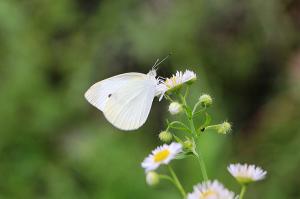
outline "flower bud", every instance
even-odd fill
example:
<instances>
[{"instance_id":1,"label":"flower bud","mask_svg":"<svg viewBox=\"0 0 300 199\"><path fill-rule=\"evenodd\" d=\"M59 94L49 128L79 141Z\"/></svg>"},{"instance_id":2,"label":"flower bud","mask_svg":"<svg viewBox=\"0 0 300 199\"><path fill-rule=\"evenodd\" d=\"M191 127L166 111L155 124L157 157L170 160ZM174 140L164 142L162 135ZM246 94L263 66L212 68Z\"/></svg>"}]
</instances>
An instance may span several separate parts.
<instances>
[{"instance_id":1,"label":"flower bud","mask_svg":"<svg viewBox=\"0 0 300 199\"><path fill-rule=\"evenodd\" d=\"M159 184L160 180L159 175L155 172L151 171L147 173L146 176L146 181L149 186L154 186L158 184Z\"/></svg>"},{"instance_id":2,"label":"flower bud","mask_svg":"<svg viewBox=\"0 0 300 199\"><path fill-rule=\"evenodd\" d=\"M217 132L221 134L226 134L230 132L231 130L231 124L228 122L223 122L223 123L218 125L217 128Z\"/></svg>"},{"instance_id":3,"label":"flower bud","mask_svg":"<svg viewBox=\"0 0 300 199\"><path fill-rule=\"evenodd\" d=\"M180 113L183 109L182 110L182 105L177 102L172 102L169 106L169 112L173 115Z\"/></svg>"},{"instance_id":4,"label":"flower bud","mask_svg":"<svg viewBox=\"0 0 300 199\"><path fill-rule=\"evenodd\" d=\"M162 142L170 142L172 140L173 136L169 131L162 131L161 133L160 131L159 138Z\"/></svg>"},{"instance_id":5,"label":"flower bud","mask_svg":"<svg viewBox=\"0 0 300 199\"><path fill-rule=\"evenodd\" d=\"M210 95L206 94L204 94L200 96L199 101L202 107L207 107L211 106L213 101Z\"/></svg>"},{"instance_id":6,"label":"flower bud","mask_svg":"<svg viewBox=\"0 0 300 199\"><path fill-rule=\"evenodd\" d=\"M191 140L188 140L184 141L183 145L185 149L192 150L194 146L194 144Z\"/></svg>"}]
</instances>

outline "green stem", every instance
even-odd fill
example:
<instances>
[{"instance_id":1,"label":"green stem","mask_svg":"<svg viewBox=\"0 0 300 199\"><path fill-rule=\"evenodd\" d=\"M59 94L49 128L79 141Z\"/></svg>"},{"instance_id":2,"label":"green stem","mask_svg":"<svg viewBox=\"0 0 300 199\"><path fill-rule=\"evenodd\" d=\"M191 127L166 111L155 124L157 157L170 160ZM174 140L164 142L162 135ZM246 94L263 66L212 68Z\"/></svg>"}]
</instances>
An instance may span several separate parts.
<instances>
[{"instance_id":1,"label":"green stem","mask_svg":"<svg viewBox=\"0 0 300 199\"><path fill-rule=\"evenodd\" d=\"M169 127L176 130L186 131L190 133L192 133L188 130L190 129L185 128L175 127Z\"/></svg>"},{"instance_id":2,"label":"green stem","mask_svg":"<svg viewBox=\"0 0 300 199\"><path fill-rule=\"evenodd\" d=\"M165 180L167 180L171 182L175 185L175 183L173 179L174 178L169 177L171 176L163 175L159 175L159 178Z\"/></svg>"},{"instance_id":3,"label":"green stem","mask_svg":"<svg viewBox=\"0 0 300 199\"><path fill-rule=\"evenodd\" d=\"M198 107L201 103L200 101L196 103L193 109L192 113L194 116Z\"/></svg>"},{"instance_id":4,"label":"green stem","mask_svg":"<svg viewBox=\"0 0 300 199\"><path fill-rule=\"evenodd\" d=\"M196 112L197 111L193 111L193 118L195 118L202 114L206 109L207 108L204 108L200 110Z\"/></svg>"},{"instance_id":5,"label":"green stem","mask_svg":"<svg viewBox=\"0 0 300 199\"><path fill-rule=\"evenodd\" d=\"M208 181L209 180L206 169L205 163L199 147L199 140L196 140L197 145L196 149L197 153L197 155L196 155L200 166L204 181Z\"/></svg>"},{"instance_id":6,"label":"green stem","mask_svg":"<svg viewBox=\"0 0 300 199\"><path fill-rule=\"evenodd\" d=\"M207 174L206 169L205 163L202 155L200 149L199 145L199 141L196 129L195 128L193 117L193 113L189 114L188 110L188 106L186 100L186 96L179 95L185 108L186 114L187 117L190 125L190 130L191 128L192 133L196 139L196 150L197 154L195 154L198 160L201 170L203 177L203 178L206 182L209 179Z\"/></svg>"},{"instance_id":7,"label":"green stem","mask_svg":"<svg viewBox=\"0 0 300 199\"><path fill-rule=\"evenodd\" d=\"M172 98L170 96L166 95L164 95L165 99L171 101L169 102L173 102Z\"/></svg>"},{"instance_id":8,"label":"green stem","mask_svg":"<svg viewBox=\"0 0 300 199\"><path fill-rule=\"evenodd\" d=\"M186 89L184 97L185 99L189 93L189 85Z\"/></svg>"},{"instance_id":9,"label":"green stem","mask_svg":"<svg viewBox=\"0 0 300 199\"><path fill-rule=\"evenodd\" d=\"M208 177L205 164L199 145L199 138L197 138L197 135L194 124L193 119L189 119L189 121L192 131L196 138L196 150L197 154L195 154L198 160L200 166L204 181L208 181Z\"/></svg>"},{"instance_id":10,"label":"green stem","mask_svg":"<svg viewBox=\"0 0 300 199\"><path fill-rule=\"evenodd\" d=\"M170 128L175 129L189 131L187 132L191 133L191 130L183 123L178 121L174 121L170 123L169 122L167 129L168 131L169 129ZM183 126L181 128L179 127L173 126L176 124Z\"/></svg>"},{"instance_id":11,"label":"green stem","mask_svg":"<svg viewBox=\"0 0 300 199\"><path fill-rule=\"evenodd\" d=\"M180 93L179 95L180 99L181 99L182 103L186 109L187 104L186 101L185 96L182 96Z\"/></svg>"},{"instance_id":12,"label":"green stem","mask_svg":"<svg viewBox=\"0 0 300 199\"><path fill-rule=\"evenodd\" d=\"M177 187L184 199L185 197L186 199L186 193L177 176L174 171L170 165L168 165L169 172L171 173L171 177L172 176L174 181L173 181L175 186Z\"/></svg>"},{"instance_id":13,"label":"green stem","mask_svg":"<svg viewBox=\"0 0 300 199\"><path fill-rule=\"evenodd\" d=\"M241 191L240 194L239 199L243 199L244 195L246 191L246 187L247 189L246 185L242 185Z\"/></svg>"},{"instance_id":14,"label":"green stem","mask_svg":"<svg viewBox=\"0 0 300 199\"><path fill-rule=\"evenodd\" d=\"M218 124L216 125L211 125L206 127L206 129L215 129L219 127L221 125Z\"/></svg>"},{"instance_id":15,"label":"green stem","mask_svg":"<svg viewBox=\"0 0 300 199\"><path fill-rule=\"evenodd\" d=\"M188 118L188 119L190 126L192 132L195 137L198 137L197 132L195 128L194 122L192 118Z\"/></svg>"}]
</instances>

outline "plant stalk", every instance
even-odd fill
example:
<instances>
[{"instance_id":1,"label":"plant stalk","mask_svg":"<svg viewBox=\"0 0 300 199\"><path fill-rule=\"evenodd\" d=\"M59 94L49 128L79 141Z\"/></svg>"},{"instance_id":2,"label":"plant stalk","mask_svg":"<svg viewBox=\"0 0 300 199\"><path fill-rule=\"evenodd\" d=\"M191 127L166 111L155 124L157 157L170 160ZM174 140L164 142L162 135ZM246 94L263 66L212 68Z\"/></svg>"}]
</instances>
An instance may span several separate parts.
<instances>
[{"instance_id":1,"label":"plant stalk","mask_svg":"<svg viewBox=\"0 0 300 199\"><path fill-rule=\"evenodd\" d=\"M168 165L168 168L170 173L173 178L174 182L174 184L180 192L184 199L186 198L186 193L183 187L174 171L170 165Z\"/></svg>"},{"instance_id":2,"label":"plant stalk","mask_svg":"<svg viewBox=\"0 0 300 199\"><path fill-rule=\"evenodd\" d=\"M196 138L196 152L197 152L196 156L198 160L200 166L204 181L208 181L208 177L205 164L203 157L201 153L200 147L199 144L199 139L196 132L194 124L192 117L190 120L189 118L189 121L192 131Z\"/></svg>"},{"instance_id":3,"label":"plant stalk","mask_svg":"<svg viewBox=\"0 0 300 199\"><path fill-rule=\"evenodd\" d=\"M243 199L244 195L246 191L246 187L247 189L246 185L242 185L241 191L240 194L239 199Z\"/></svg>"},{"instance_id":4,"label":"plant stalk","mask_svg":"<svg viewBox=\"0 0 300 199\"><path fill-rule=\"evenodd\" d=\"M195 128L193 117L193 112L191 113L188 112L188 106L186 100L186 94L185 96L179 95L183 104L185 108L186 115L188 119L190 126L190 128L194 137L196 140L196 150L197 154L195 154L198 160L201 170L203 177L204 180L207 181L208 181L209 178L208 177L204 160L202 155L201 152L199 145L199 140L196 129Z\"/></svg>"}]
</instances>

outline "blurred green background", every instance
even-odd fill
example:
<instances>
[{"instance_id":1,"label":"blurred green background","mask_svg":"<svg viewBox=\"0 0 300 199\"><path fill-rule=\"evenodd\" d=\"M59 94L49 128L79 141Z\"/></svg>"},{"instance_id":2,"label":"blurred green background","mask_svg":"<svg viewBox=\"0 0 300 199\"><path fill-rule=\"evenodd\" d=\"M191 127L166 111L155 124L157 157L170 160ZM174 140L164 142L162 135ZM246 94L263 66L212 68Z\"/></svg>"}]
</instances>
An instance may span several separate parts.
<instances>
[{"instance_id":1,"label":"blurred green background","mask_svg":"<svg viewBox=\"0 0 300 199\"><path fill-rule=\"evenodd\" d=\"M210 112L213 116L213 122L232 121L233 133L227 136L207 134L202 138L202 147L210 177L218 179L234 192L239 192L239 187L225 169L229 163L241 162L253 163L261 166L268 171L267 179L250 187L245 198L266 198L271 199L300 198L300 149L300 3L296 0L250 0L246 1L230 0L148 0L144 1L132 0L115 1L101 0L0 0L0 76L0 198L19 199L35 198L44 199L125 199L140 198L144 199L161 198L168 199L181 197L171 185L164 182L155 188L148 187L140 163L159 142L157 135L164 127L164 119L169 116L166 102L159 103L156 98L148 122L136 132L126 134L112 127L97 110L85 101L83 95L90 85L98 81L120 73L133 71L147 73L157 58L161 58L172 52L172 56L159 68L158 75L167 76L178 70L193 69L198 75L198 80L192 89L192 97L194 101L203 93L210 93L215 100ZM189 159L173 163L187 190L192 191L192 185L201 180L200 170L195 161Z\"/></svg>"}]
</instances>

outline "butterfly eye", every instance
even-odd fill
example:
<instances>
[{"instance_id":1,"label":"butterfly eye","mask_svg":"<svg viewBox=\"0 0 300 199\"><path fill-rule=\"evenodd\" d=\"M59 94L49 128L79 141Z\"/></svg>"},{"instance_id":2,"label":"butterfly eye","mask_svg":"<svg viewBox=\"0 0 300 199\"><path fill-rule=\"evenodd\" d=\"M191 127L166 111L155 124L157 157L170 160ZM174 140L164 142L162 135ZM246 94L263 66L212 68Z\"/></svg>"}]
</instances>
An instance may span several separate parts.
<instances>
[{"instance_id":1,"label":"butterfly eye","mask_svg":"<svg viewBox=\"0 0 300 199\"><path fill-rule=\"evenodd\" d=\"M109 94L108 97L110 98L112 95L113 94Z\"/></svg>"}]
</instances>

